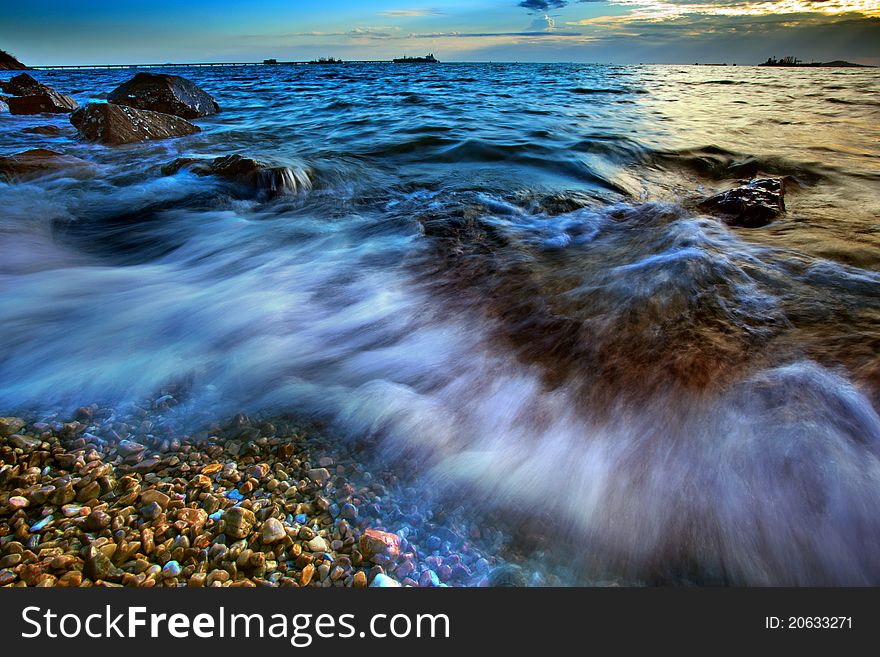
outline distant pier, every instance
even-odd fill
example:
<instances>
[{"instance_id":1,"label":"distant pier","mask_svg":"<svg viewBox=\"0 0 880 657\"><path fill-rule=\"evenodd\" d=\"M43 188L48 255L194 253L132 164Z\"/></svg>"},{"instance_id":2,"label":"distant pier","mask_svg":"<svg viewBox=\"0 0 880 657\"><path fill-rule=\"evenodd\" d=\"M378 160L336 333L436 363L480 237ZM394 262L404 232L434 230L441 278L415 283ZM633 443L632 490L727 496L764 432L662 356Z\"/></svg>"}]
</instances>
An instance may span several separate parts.
<instances>
[{"instance_id":1,"label":"distant pier","mask_svg":"<svg viewBox=\"0 0 880 657\"><path fill-rule=\"evenodd\" d=\"M319 64L323 62L305 61L290 61L264 62L210 62L188 63L158 63L136 64L99 64L77 65L59 65L31 66L30 68L38 70L83 69L127 69L150 68L199 67L246 67L259 66L308 65ZM392 60L346 60L333 62L335 64L367 64L392 63Z\"/></svg>"}]
</instances>

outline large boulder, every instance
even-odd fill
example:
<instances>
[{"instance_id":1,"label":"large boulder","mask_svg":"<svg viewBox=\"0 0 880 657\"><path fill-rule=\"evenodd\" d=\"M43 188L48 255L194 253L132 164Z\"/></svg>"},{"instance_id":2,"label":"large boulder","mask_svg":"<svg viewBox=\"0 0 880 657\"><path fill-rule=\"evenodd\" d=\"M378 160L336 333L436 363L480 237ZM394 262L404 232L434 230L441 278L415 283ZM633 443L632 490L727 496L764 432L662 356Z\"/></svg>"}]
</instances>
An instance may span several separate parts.
<instances>
[{"instance_id":1,"label":"large boulder","mask_svg":"<svg viewBox=\"0 0 880 657\"><path fill-rule=\"evenodd\" d=\"M170 114L187 119L191 119L214 114L220 111L219 105L212 97L188 79L179 76L141 72L112 91L107 98L109 102L136 108Z\"/></svg>"},{"instance_id":2,"label":"large boulder","mask_svg":"<svg viewBox=\"0 0 880 657\"><path fill-rule=\"evenodd\" d=\"M198 127L179 117L163 113L132 108L109 103L91 103L71 114L70 120L83 139L111 145L115 145L189 135L201 131Z\"/></svg>"},{"instance_id":3,"label":"large boulder","mask_svg":"<svg viewBox=\"0 0 880 657\"><path fill-rule=\"evenodd\" d=\"M161 168L163 175L171 175L183 169L187 169L200 176L213 175L269 197L273 197L285 192L294 192L311 188L311 181L305 171L284 166L277 166L237 154L233 154L212 159L200 158L179 158Z\"/></svg>"},{"instance_id":4,"label":"large boulder","mask_svg":"<svg viewBox=\"0 0 880 657\"><path fill-rule=\"evenodd\" d=\"M78 105L72 97L60 93L36 80L27 73L21 73L3 84L3 92L13 95L6 99L10 113L20 115L47 113L69 113L77 109Z\"/></svg>"},{"instance_id":5,"label":"large boulder","mask_svg":"<svg viewBox=\"0 0 880 657\"><path fill-rule=\"evenodd\" d=\"M755 179L747 184L717 194L702 201L698 207L702 210L718 214L728 225L740 227L753 228L765 226L785 211L784 196L784 181L779 178Z\"/></svg>"},{"instance_id":6,"label":"large boulder","mask_svg":"<svg viewBox=\"0 0 880 657\"><path fill-rule=\"evenodd\" d=\"M9 156L0 157L0 175L6 179L29 178L47 174L64 169L90 167L90 163L82 159L45 149L32 149Z\"/></svg>"}]
</instances>

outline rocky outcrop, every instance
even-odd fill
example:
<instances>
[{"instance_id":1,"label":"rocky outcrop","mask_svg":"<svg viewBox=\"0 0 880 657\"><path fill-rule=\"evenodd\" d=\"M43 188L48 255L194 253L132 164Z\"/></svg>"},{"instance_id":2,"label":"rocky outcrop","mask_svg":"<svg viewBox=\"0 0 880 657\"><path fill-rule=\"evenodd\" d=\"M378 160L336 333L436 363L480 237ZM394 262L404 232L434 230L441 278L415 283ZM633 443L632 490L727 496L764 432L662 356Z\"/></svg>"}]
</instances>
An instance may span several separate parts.
<instances>
[{"instance_id":1,"label":"rocky outcrop","mask_svg":"<svg viewBox=\"0 0 880 657\"><path fill-rule=\"evenodd\" d=\"M28 67L19 61L12 55L6 51L0 50L0 70L26 70Z\"/></svg>"},{"instance_id":2,"label":"rocky outcrop","mask_svg":"<svg viewBox=\"0 0 880 657\"><path fill-rule=\"evenodd\" d=\"M784 196L784 180L779 178L766 178L754 180L744 185L719 193L704 200L698 205L699 209L719 215L727 225L740 227L753 228L765 226L785 211Z\"/></svg>"},{"instance_id":3,"label":"rocky outcrop","mask_svg":"<svg viewBox=\"0 0 880 657\"><path fill-rule=\"evenodd\" d=\"M113 90L106 99L110 102L139 109L165 113L188 119L196 118L214 114L220 111L219 105L212 97L188 79L178 76L142 72Z\"/></svg>"},{"instance_id":4,"label":"rocky outcrop","mask_svg":"<svg viewBox=\"0 0 880 657\"><path fill-rule=\"evenodd\" d=\"M91 166L87 161L71 156L45 149L33 149L5 157L0 157L0 176L8 179L31 178L65 169L86 167Z\"/></svg>"},{"instance_id":5,"label":"rocky outcrop","mask_svg":"<svg viewBox=\"0 0 880 657\"><path fill-rule=\"evenodd\" d=\"M109 103L91 103L71 114L71 122L77 129L81 137L87 140L111 145L115 145L189 135L201 131L198 127L179 117L158 112L137 109Z\"/></svg>"},{"instance_id":6,"label":"rocky outcrop","mask_svg":"<svg viewBox=\"0 0 880 657\"><path fill-rule=\"evenodd\" d=\"M9 111L9 107L7 101L6 103L6 98L2 97L0 97L0 113L4 113Z\"/></svg>"},{"instance_id":7,"label":"rocky outcrop","mask_svg":"<svg viewBox=\"0 0 880 657\"><path fill-rule=\"evenodd\" d=\"M248 189L273 197L285 192L295 192L311 188L311 182L306 171L283 166L274 166L249 157L233 154L212 159L198 158L179 158L161 168L162 174L171 175L183 169L187 169L198 175L205 176L212 175L240 185Z\"/></svg>"},{"instance_id":8,"label":"rocky outcrop","mask_svg":"<svg viewBox=\"0 0 880 657\"><path fill-rule=\"evenodd\" d=\"M3 85L3 92L13 95L6 99L10 113L20 115L46 113L68 113L77 109L78 105L72 97L60 93L36 80L26 72L14 77Z\"/></svg>"}]
</instances>

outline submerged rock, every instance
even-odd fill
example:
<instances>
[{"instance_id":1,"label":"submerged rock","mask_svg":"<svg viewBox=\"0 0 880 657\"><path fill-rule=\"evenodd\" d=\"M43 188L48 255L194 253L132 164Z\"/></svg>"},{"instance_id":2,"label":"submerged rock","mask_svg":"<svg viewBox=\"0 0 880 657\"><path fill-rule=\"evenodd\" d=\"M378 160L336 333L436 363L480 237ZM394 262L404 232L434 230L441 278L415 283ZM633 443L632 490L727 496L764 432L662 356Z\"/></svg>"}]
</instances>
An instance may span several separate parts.
<instances>
[{"instance_id":1,"label":"submerged rock","mask_svg":"<svg viewBox=\"0 0 880 657\"><path fill-rule=\"evenodd\" d=\"M747 184L720 193L706 199L699 204L700 209L721 215L726 224L733 226L752 228L765 226L785 211L783 179L778 178L756 179Z\"/></svg>"},{"instance_id":2,"label":"submerged rock","mask_svg":"<svg viewBox=\"0 0 880 657\"><path fill-rule=\"evenodd\" d=\"M28 74L23 73L14 77L3 85L3 91L12 95L6 100L10 113L20 115L46 113L68 113L77 109L78 105L72 97L60 93L36 80Z\"/></svg>"},{"instance_id":3,"label":"submerged rock","mask_svg":"<svg viewBox=\"0 0 880 657\"><path fill-rule=\"evenodd\" d=\"M362 535L359 542L360 550L364 557L374 563L382 565L394 561L400 553L400 538L395 534L374 529L366 529Z\"/></svg>"},{"instance_id":4,"label":"submerged rock","mask_svg":"<svg viewBox=\"0 0 880 657\"><path fill-rule=\"evenodd\" d=\"M0 157L0 176L8 179L33 177L69 168L90 166L90 163L84 160L46 149L32 149L27 151L4 157Z\"/></svg>"},{"instance_id":5,"label":"submerged rock","mask_svg":"<svg viewBox=\"0 0 880 657\"><path fill-rule=\"evenodd\" d=\"M188 79L179 76L141 72L112 91L107 98L108 102L140 109L165 113L188 119L198 118L219 112L220 108L215 99Z\"/></svg>"},{"instance_id":6,"label":"submerged rock","mask_svg":"<svg viewBox=\"0 0 880 657\"><path fill-rule=\"evenodd\" d=\"M91 103L77 111L71 116L71 122L85 140L115 145L189 135L201 131L198 127L179 117L167 114L107 103Z\"/></svg>"},{"instance_id":7,"label":"submerged rock","mask_svg":"<svg viewBox=\"0 0 880 657\"><path fill-rule=\"evenodd\" d=\"M306 172L283 166L274 166L258 160L236 154L211 159L197 158L179 158L162 167L161 172L165 175L172 175L182 169L186 169L200 176L212 175L267 195L273 197L285 192L295 192L311 188L311 182Z\"/></svg>"}]
</instances>

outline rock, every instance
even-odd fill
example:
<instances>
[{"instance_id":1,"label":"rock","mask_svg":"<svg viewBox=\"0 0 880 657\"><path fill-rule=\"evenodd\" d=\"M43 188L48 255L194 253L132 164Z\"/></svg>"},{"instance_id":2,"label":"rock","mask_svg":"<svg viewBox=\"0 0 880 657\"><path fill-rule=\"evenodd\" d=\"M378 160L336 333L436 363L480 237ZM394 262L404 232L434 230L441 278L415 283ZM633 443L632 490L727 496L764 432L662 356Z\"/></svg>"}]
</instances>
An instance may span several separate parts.
<instances>
[{"instance_id":1,"label":"rock","mask_svg":"<svg viewBox=\"0 0 880 657\"><path fill-rule=\"evenodd\" d=\"M27 507L29 502L27 498L20 496L13 496L8 499L8 504L11 509L16 510Z\"/></svg>"},{"instance_id":2,"label":"rock","mask_svg":"<svg viewBox=\"0 0 880 657\"><path fill-rule=\"evenodd\" d=\"M49 87L39 82L27 73L23 73L13 77L5 83L0 83L0 87L5 93L16 96L24 96L44 93Z\"/></svg>"},{"instance_id":3,"label":"rock","mask_svg":"<svg viewBox=\"0 0 880 657\"><path fill-rule=\"evenodd\" d=\"M262 542L265 544L271 544L284 539L287 535L283 524L278 520L274 518L268 518L265 522L262 528Z\"/></svg>"},{"instance_id":4,"label":"rock","mask_svg":"<svg viewBox=\"0 0 880 657\"><path fill-rule=\"evenodd\" d=\"M236 539L242 539L246 537L251 533L255 521L255 517L252 511L241 507L232 507L225 512L224 517L226 525L225 533Z\"/></svg>"},{"instance_id":5,"label":"rock","mask_svg":"<svg viewBox=\"0 0 880 657\"><path fill-rule=\"evenodd\" d=\"M108 102L144 110L149 110L177 116L186 119L191 119L211 115L220 111L220 107L214 99L190 80L179 76L141 72L112 91L107 95Z\"/></svg>"},{"instance_id":6,"label":"rock","mask_svg":"<svg viewBox=\"0 0 880 657\"><path fill-rule=\"evenodd\" d=\"M220 463L214 463L206 466L201 470L201 474L208 476L218 473L222 471L223 467Z\"/></svg>"},{"instance_id":7,"label":"rock","mask_svg":"<svg viewBox=\"0 0 880 657\"><path fill-rule=\"evenodd\" d=\"M208 513L203 509L187 508L179 509L178 514L178 519L184 522L188 526L193 528L195 532L200 532L208 520Z\"/></svg>"},{"instance_id":8,"label":"rock","mask_svg":"<svg viewBox=\"0 0 880 657\"><path fill-rule=\"evenodd\" d=\"M519 566L511 564L506 564L497 567L490 572L488 576L488 585L492 587L523 587L527 586L525 577L522 570Z\"/></svg>"},{"instance_id":9,"label":"rock","mask_svg":"<svg viewBox=\"0 0 880 657\"><path fill-rule=\"evenodd\" d=\"M162 573L165 578L171 578L179 576L181 574L182 570L180 563L175 560L171 560L166 563L162 569Z\"/></svg>"},{"instance_id":10,"label":"rock","mask_svg":"<svg viewBox=\"0 0 880 657\"><path fill-rule=\"evenodd\" d=\"M375 576L371 582L370 587L385 588L393 588L402 586L399 582L388 576L380 573Z\"/></svg>"},{"instance_id":11,"label":"rock","mask_svg":"<svg viewBox=\"0 0 880 657\"><path fill-rule=\"evenodd\" d=\"M166 114L106 103L91 103L71 114L71 122L77 129L81 137L87 140L111 145L115 145L189 135L201 131L198 127L181 118Z\"/></svg>"},{"instance_id":12,"label":"rock","mask_svg":"<svg viewBox=\"0 0 880 657\"><path fill-rule=\"evenodd\" d=\"M346 520L355 520L358 516L358 510L356 506L350 503L345 503L341 508L340 517Z\"/></svg>"},{"instance_id":13,"label":"rock","mask_svg":"<svg viewBox=\"0 0 880 657\"><path fill-rule=\"evenodd\" d=\"M315 568L313 564L309 564L304 567L300 576L299 585L302 587L306 586L310 583L315 572Z\"/></svg>"},{"instance_id":14,"label":"rock","mask_svg":"<svg viewBox=\"0 0 880 657\"><path fill-rule=\"evenodd\" d=\"M143 460L132 467L131 472L143 474L150 472L156 468L161 460L155 456Z\"/></svg>"},{"instance_id":15,"label":"rock","mask_svg":"<svg viewBox=\"0 0 880 657\"><path fill-rule=\"evenodd\" d=\"M367 579L365 571L357 571L353 577L352 586L355 588L367 588Z\"/></svg>"},{"instance_id":16,"label":"rock","mask_svg":"<svg viewBox=\"0 0 880 657\"><path fill-rule=\"evenodd\" d=\"M23 64L12 55L6 51L0 50L0 70L23 70L29 68Z\"/></svg>"},{"instance_id":17,"label":"rock","mask_svg":"<svg viewBox=\"0 0 880 657\"><path fill-rule=\"evenodd\" d=\"M22 419L14 417L0 417L0 437L8 437L16 433L24 427L25 423Z\"/></svg>"},{"instance_id":18,"label":"rock","mask_svg":"<svg viewBox=\"0 0 880 657\"><path fill-rule=\"evenodd\" d=\"M400 537L395 534L374 529L366 529L360 539L359 544L360 551L365 558L377 564L384 565L394 560L399 556L400 548Z\"/></svg>"},{"instance_id":19,"label":"rock","mask_svg":"<svg viewBox=\"0 0 880 657\"><path fill-rule=\"evenodd\" d=\"M110 515L103 511L92 511L86 518L84 524L87 530L91 532L97 532L109 526L111 522L111 518Z\"/></svg>"},{"instance_id":20,"label":"rock","mask_svg":"<svg viewBox=\"0 0 880 657\"><path fill-rule=\"evenodd\" d=\"M6 99L11 114L68 113L77 109L78 105L72 97L60 93L36 80L26 72L14 77L3 86L6 93L13 95Z\"/></svg>"},{"instance_id":21,"label":"rock","mask_svg":"<svg viewBox=\"0 0 880 657\"><path fill-rule=\"evenodd\" d=\"M167 507L170 501L170 496L155 489L149 489L142 492L140 498L143 505L148 505L155 502L163 510Z\"/></svg>"},{"instance_id":22,"label":"rock","mask_svg":"<svg viewBox=\"0 0 880 657\"><path fill-rule=\"evenodd\" d=\"M319 536L316 536L307 542L308 547L311 552L326 552L328 548L327 544L324 538Z\"/></svg>"},{"instance_id":23,"label":"rock","mask_svg":"<svg viewBox=\"0 0 880 657\"><path fill-rule=\"evenodd\" d=\"M62 130L57 126L48 124L46 125L36 126L23 129L22 132L30 134L37 134L47 136L59 136L62 134Z\"/></svg>"},{"instance_id":24,"label":"rock","mask_svg":"<svg viewBox=\"0 0 880 657\"><path fill-rule=\"evenodd\" d=\"M314 482L320 485L330 479L330 474L326 468L316 468L310 469L307 473L308 477Z\"/></svg>"},{"instance_id":25,"label":"rock","mask_svg":"<svg viewBox=\"0 0 880 657\"><path fill-rule=\"evenodd\" d=\"M45 149L32 149L8 156L0 157L0 174L8 179L29 178L47 174L66 169L90 167L90 163L82 159Z\"/></svg>"},{"instance_id":26,"label":"rock","mask_svg":"<svg viewBox=\"0 0 880 657\"><path fill-rule=\"evenodd\" d=\"M114 581L120 579L123 572L116 568L105 554L93 545L90 545L86 550L84 561L83 574L94 582L99 580Z\"/></svg>"},{"instance_id":27,"label":"rock","mask_svg":"<svg viewBox=\"0 0 880 657\"><path fill-rule=\"evenodd\" d=\"M766 226L785 211L784 196L784 181L778 178L755 179L747 184L726 191L705 199L698 205L699 209L721 215L725 223L732 226L751 228Z\"/></svg>"},{"instance_id":28,"label":"rock","mask_svg":"<svg viewBox=\"0 0 880 657\"><path fill-rule=\"evenodd\" d=\"M10 112L9 111L9 106L4 97L0 97L0 113Z\"/></svg>"},{"instance_id":29,"label":"rock","mask_svg":"<svg viewBox=\"0 0 880 657\"><path fill-rule=\"evenodd\" d=\"M39 447L41 443L41 439L23 435L14 434L7 439L8 443L12 446L27 452L31 451Z\"/></svg>"},{"instance_id":30,"label":"rock","mask_svg":"<svg viewBox=\"0 0 880 657\"><path fill-rule=\"evenodd\" d=\"M35 95L9 97L6 102L10 113L14 115L27 115L47 113L69 113L75 111L79 105L70 97L53 91L50 93Z\"/></svg>"},{"instance_id":31,"label":"rock","mask_svg":"<svg viewBox=\"0 0 880 657\"><path fill-rule=\"evenodd\" d=\"M139 513L145 520L149 521L154 520L160 516L162 512L162 507L158 503L154 501L142 507Z\"/></svg>"},{"instance_id":32,"label":"rock","mask_svg":"<svg viewBox=\"0 0 880 657\"><path fill-rule=\"evenodd\" d=\"M124 457L142 453L146 450L146 446L136 442L128 440L121 440L117 446L118 453Z\"/></svg>"},{"instance_id":33,"label":"rock","mask_svg":"<svg viewBox=\"0 0 880 657\"><path fill-rule=\"evenodd\" d=\"M237 154L233 154L212 159L198 158L179 158L160 168L163 175L172 175L182 169L186 169L197 175L204 176L212 175L237 184L248 189L257 191L269 197L273 197L286 192L294 193L301 190L311 189L311 181L304 170L270 164Z\"/></svg>"}]
</instances>

